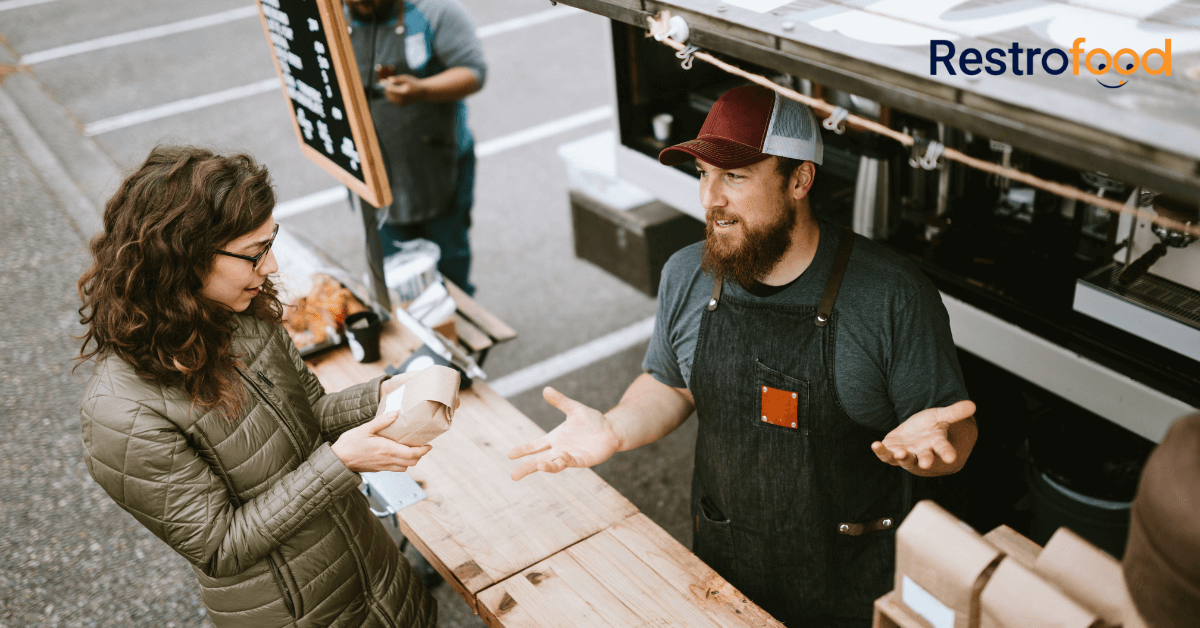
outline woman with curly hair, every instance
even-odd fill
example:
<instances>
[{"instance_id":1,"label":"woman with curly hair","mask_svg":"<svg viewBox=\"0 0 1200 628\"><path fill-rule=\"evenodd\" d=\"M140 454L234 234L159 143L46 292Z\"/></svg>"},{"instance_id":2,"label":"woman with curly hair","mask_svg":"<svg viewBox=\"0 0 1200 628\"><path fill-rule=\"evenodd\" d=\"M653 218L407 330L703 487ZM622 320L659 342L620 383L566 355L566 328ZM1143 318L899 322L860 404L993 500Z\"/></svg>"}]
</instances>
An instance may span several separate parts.
<instances>
[{"instance_id":1,"label":"woman with curly hair","mask_svg":"<svg viewBox=\"0 0 1200 628\"><path fill-rule=\"evenodd\" d=\"M247 155L222 155L192 147L158 147L121 185L104 210L104 231L90 243L95 264L79 279L82 323L87 327L80 358L96 362L81 405L84 457L90 474L119 505L193 565L210 619L217 627L330 626L433 627L437 607L359 491L360 471L405 470L429 451L429 446L409 448L375 434L398 416L384 413L378 401L407 378L376 379L337 393L326 393L281 326L282 307L269 275L279 269L270 248L278 228L271 215L276 201L267 170Z\"/></svg>"}]
</instances>

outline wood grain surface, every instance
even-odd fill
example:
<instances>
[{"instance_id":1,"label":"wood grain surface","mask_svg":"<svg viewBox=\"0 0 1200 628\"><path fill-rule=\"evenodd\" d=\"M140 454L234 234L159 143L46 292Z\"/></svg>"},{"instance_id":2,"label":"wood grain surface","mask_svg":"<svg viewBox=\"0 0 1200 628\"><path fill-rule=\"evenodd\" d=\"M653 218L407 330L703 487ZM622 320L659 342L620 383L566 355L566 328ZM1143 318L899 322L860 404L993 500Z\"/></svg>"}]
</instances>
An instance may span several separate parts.
<instances>
[{"instance_id":1,"label":"wood grain surface","mask_svg":"<svg viewBox=\"0 0 1200 628\"><path fill-rule=\"evenodd\" d=\"M512 447L545 434L539 427L484 383L479 381L460 393L461 405L455 414L451 429L433 442L433 451L407 472L425 491L429 498L400 512L397 518L404 534L473 608L477 592L516 573L637 513L636 507L589 469L570 469L556 475L534 474L514 483L509 474L520 464L506 457ZM362 365L354 360L347 349L339 348L310 357L309 366L330 392L382 375L385 364L400 364L421 342L396 322L387 323L381 336L381 361Z\"/></svg>"},{"instance_id":2,"label":"wood grain surface","mask_svg":"<svg viewBox=\"0 0 1200 628\"><path fill-rule=\"evenodd\" d=\"M506 457L512 446L541 436L544 432L486 385L478 382L472 389L459 395L462 402L450 430L433 443L433 451L408 472L427 492L429 498L399 513L401 529L427 557L433 555L442 565L434 564L446 579L469 601L481 590L516 573L637 513L637 508L589 469L571 469L555 475L535 474L515 483L509 476L519 463Z\"/></svg>"},{"instance_id":3,"label":"wood grain surface","mask_svg":"<svg viewBox=\"0 0 1200 628\"><path fill-rule=\"evenodd\" d=\"M479 614L489 626L514 628L560 626L632 627L636 626L743 627L782 627L645 516L638 514L563 551L480 593Z\"/></svg>"}]
</instances>

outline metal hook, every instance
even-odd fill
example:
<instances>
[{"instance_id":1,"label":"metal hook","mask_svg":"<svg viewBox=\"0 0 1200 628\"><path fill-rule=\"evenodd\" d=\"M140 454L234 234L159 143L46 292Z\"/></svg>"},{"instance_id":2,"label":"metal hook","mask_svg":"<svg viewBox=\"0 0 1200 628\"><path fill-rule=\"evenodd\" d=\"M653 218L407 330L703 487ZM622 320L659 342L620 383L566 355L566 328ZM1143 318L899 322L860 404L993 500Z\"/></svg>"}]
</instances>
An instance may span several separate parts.
<instances>
[{"instance_id":1,"label":"metal hook","mask_svg":"<svg viewBox=\"0 0 1200 628\"><path fill-rule=\"evenodd\" d=\"M694 54L700 50L697 46L689 44L684 50L676 52L675 56L682 60L681 67L685 70L690 70L694 60Z\"/></svg>"},{"instance_id":2,"label":"metal hook","mask_svg":"<svg viewBox=\"0 0 1200 628\"><path fill-rule=\"evenodd\" d=\"M845 133L845 127L841 124L850 116L849 111L844 108L839 106L834 108L830 116L823 121L823 127L839 135Z\"/></svg>"}]
</instances>

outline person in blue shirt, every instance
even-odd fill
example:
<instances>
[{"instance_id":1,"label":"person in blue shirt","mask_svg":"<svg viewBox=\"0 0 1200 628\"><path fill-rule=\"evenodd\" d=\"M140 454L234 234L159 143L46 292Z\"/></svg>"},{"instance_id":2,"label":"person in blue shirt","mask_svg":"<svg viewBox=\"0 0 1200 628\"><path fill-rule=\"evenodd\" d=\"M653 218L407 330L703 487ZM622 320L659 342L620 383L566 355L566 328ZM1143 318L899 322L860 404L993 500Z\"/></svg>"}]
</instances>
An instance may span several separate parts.
<instances>
[{"instance_id":1,"label":"person in blue shirt","mask_svg":"<svg viewBox=\"0 0 1200 628\"><path fill-rule=\"evenodd\" d=\"M471 222L475 168L474 141L468 126L464 98L483 88L487 70L480 42L466 9L455 0L345 0L349 20L351 40L392 189L393 203L382 212L380 230L384 256L398 252L402 242L418 238L430 239L442 249L438 268L445 277L472 295L475 289L469 280L471 254L468 232Z\"/></svg>"}]
</instances>

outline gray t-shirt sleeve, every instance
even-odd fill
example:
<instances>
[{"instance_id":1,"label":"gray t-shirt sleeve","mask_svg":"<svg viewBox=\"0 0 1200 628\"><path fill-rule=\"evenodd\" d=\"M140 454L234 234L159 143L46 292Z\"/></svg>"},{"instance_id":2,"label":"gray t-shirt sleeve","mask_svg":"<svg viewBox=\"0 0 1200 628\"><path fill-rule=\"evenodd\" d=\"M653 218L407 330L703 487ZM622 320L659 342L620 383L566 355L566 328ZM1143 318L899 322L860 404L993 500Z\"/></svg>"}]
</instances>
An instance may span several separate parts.
<instances>
[{"instance_id":1,"label":"gray t-shirt sleeve","mask_svg":"<svg viewBox=\"0 0 1200 628\"><path fill-rule=\"evenodd\" d=\"M925 283L892 320L891 346L886 368L888 392L898 421L903 422L916 413L927 408L947 406L968 397L951 332L948 314L937 290L931 283Z\"/></svg>"},{"instance_id":2,"label":"gray t-shirt sleeve","mask_svg":"<svg viewBox=\"0 0 1200 628\"><path fill-rule=\"evenodd\" d=\"M677 388L687 388L687 382L682 372L679 357L676 351L674 334L687 333L678 326L687 322L675 320L679 315L687 310L686 300L695 265L689 264L688 259L696 256L692 246L675 253L665 265L661 275L654 328L643 364L643 369L661 383Z\"/></svg>"},{"instance_id":3,"label":"gray t-shirt sleeve","mask_svg":"<svg viewBox=\"0 0 1200 628\"><path fill-rule=\"evenodd\" d=\"M663 311L665 301L660 298L656 315L655 325L643 364L643 370L662 383L675 388L686 388L686 383L683 378L676 354L669 340L670 328Z\"/></svg>"},{"instance_id":4,"label":"gray t-shirt sleeve","mask_svg":"<svg viewBox=\"0 0 1200 628\"><path fill-rule=\"evenodd\" d=\"M481 43L476 34L475 27L465 8L455 0L441 0L435 4L436 8L429 17L435 35L433 45L433 54L445 68L466 67L477 76L481 89L486 79L487 69Z\"/></svg>"}]
</instances>

